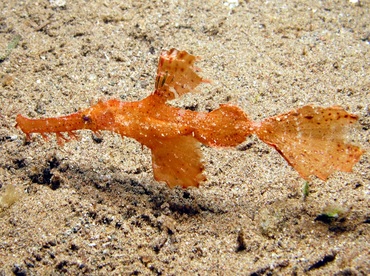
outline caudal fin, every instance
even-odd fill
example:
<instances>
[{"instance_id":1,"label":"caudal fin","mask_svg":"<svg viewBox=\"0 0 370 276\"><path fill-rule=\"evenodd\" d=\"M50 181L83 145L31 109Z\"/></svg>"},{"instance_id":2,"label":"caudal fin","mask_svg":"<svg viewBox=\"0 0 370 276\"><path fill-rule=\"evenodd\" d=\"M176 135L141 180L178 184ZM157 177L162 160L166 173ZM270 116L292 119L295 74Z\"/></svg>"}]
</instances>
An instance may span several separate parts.
<instances>
[{"instance_id":1,"label":"caudal fin","mask_svg":"<svg viewBox=\"0 0 370 276\"><path fill-rule=\"evenodd\" d=\"M357 163L364 151L358 147L345 142L345 136L349 127L355 123L358 118L356 115L350 114L340 107L333 107L325 108L308 105L277 116L266 119L257 127L255 132L262 141L274 147L301 176L307 180L310 175L314 175L325 181L332 172L339 171L350 172L355 163Z\"/></svg>"}]
</instances>

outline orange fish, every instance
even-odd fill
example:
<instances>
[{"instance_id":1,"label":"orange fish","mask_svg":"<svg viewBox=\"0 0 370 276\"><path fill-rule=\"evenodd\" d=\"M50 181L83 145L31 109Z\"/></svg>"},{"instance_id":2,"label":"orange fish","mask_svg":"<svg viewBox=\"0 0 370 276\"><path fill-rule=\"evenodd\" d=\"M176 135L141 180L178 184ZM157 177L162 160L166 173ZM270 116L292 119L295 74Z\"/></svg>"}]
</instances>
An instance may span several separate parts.
<instances>
[{"instance_id":1,"label":"orange fish","mask_svg":"<svg viewBox=\"0 0 370 276\"><path fill-rule=\"evenodd\" d=\"M61 134L66 131L71 138L76 138L75 130L88 129L96 132L107 130L132 138L151 149L154 176L156 180L166 182L169 187L180 186L184 188L191 186L198 187L200 182L205 180L201 158L200 143L213 147L234 147L245 141L246 137L255 134L264 142L274 147L303 178L308 179L311 174L324 180L336 170L349 172L364 152L357 146L345 143L343 138L348 127L356 122L359 117L348 113L340 107L325 108L308 105L274 117L268 118L259 123L251 121L241 109L233 105L223 104L217 109L211 112L198 112L174 107L167 104L168 101L192 91L201 83L210 82L197 75L198 70L194 65L198 58L184 51L172 49L162 53L159 62L155 87L155 91L145 99L134 102L124 102L114 99L105 102L101 101L87 109L65 116L53 118L31 119L18 115L16 119L17 125L30 140L30 133L39 133L46 139L48 133L55 133L59 144L63 144L64 140L69 140Z\"/></svg>"}]
</instances>

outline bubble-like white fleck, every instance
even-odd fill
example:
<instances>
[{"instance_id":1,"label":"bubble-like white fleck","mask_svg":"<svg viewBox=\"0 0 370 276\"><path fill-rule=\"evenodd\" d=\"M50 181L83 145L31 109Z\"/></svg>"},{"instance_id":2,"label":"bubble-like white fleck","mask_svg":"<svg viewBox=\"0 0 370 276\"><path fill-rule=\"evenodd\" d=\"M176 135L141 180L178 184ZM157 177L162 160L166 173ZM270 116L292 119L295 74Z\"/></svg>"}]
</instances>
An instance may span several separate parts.
<instances>
[{"instance_id":1,"label":"bubble-like white fleck","mask_svg":"<svg viewBox=\"0 0 370 276\"><path fill-rule=\"evenodd\" d=\"M239 1L237 0L227 0L222 3L230 9L232 9L238 6L239 5Z\"/></svg>"},{"instance_id":2,"label":"bubble-like white fleck","mask_svg":"<svg viewBox=\"0 0 370 276\"><path fill-rule=\"evenodd\" d=\"M53 7L64 7L66 4L66 0L49 0L50 5Z\"/></svg>"}]
</instances>

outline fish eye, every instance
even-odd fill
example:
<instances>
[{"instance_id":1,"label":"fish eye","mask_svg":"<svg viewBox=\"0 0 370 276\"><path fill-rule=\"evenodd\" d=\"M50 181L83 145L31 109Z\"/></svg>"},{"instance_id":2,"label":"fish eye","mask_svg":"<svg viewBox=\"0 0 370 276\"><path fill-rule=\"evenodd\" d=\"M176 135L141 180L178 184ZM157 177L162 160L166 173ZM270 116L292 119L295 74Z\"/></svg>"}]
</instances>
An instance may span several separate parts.
<instances>
[{"instance_id":1,"label":"fish eye","mask_svg":"<svg viewBox=\"0 0 370 276\"><path fill-rule=\"evenodd\" d=\"M91 123L92 121L91 117L88 115L84 115L86 114L82 115L82 118L85 123Z\"/></svg>"}]
</instances>

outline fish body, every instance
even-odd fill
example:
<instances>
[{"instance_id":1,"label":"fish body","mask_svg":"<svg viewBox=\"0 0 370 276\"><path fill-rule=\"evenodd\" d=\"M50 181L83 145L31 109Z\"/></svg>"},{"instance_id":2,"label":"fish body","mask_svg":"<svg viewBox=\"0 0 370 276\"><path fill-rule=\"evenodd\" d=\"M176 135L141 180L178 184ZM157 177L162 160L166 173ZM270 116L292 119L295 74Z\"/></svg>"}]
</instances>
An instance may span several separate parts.
<instances>
[{"instance_id":1,"label":"fish body","mask_svg":"<svg viewBox=\"0 0 370 276\"><path fill-rule=\"evenodd\" d=\"M179 186L185 187L197 186L205 179L201 157L200 144L215 147L234 147L245 141L248 136L255 134L264 142L273 147L307 180L311 174L325 180L334 170L350 171L355 163L359 160L363 152L359 147L345 143L343 138L349 126L353 125L358 119L357 115L350 114L340 107L321 108L309 105L280 115L268 118L260 122L252 122L239 107L222 103L219 108L209 112L199 112L167 105L168 101L193 91L198 85L209 81L200 77L194 64L199 58L182 51L172 49L161 54L159 62L154 92L142 100L133 102L125 102L115 99L100 102L88 108L66 116L52 118L30 119L18 114L16 119L17 125L25 134L28 140L32 133L39 133L46 139L48 133L55 133L60 145L67 139L62 133L66 133L72 138L76 138L75 131L87 129L95 132L110 131L132 138L151 149L154 176L156 180L166 182L170 187Z\"/></svg>"}]
</instances>

